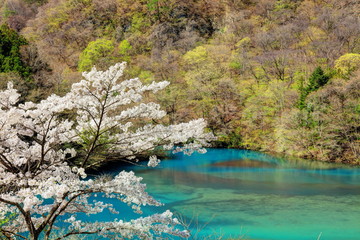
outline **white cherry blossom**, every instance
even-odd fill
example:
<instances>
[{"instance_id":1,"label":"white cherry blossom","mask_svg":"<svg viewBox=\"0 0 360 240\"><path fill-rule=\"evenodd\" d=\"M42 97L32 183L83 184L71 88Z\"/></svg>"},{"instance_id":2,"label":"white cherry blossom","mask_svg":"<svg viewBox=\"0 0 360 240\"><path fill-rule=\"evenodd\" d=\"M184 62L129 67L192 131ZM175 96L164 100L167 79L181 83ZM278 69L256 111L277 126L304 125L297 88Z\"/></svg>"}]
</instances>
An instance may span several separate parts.
<instances>
[{"instance_id":1,"label":"white cherry blossom","mask_svg":"<svg viewBox=\"0 0 360 240\"><path fill-rule=\"evenodd\" d=\"M15 214L8 222L0 227L0 232L5 239L53 239L54 229L59 223L59 215L69 226L68 231L57 237L58 240L74 235L91 234L113 239L135 238L144 239L152 239L163 234L169 234L185 238L189 236L188 232L177 227L179 223L170 211L132 220L128 222L115 219L110 222L83 222L76 217L83 211L89 215L99 213L106 209L115 214L114 205L96 200L89 200L90 196L100 194L127 204L137 213L141 213L141 207L147 205L162 205L146 193L146 185L132 172L123 171L113 177L101 176L94 178L87 178L86 169L99 164L112 157L134 162L140 154L148 154L155 148L163 145L165 150L182 151L187 154L197 151L204 152L203 148L214 136L203 131L207 124L201 119L175 125L152 124L154 119L161 119L166 114L157 103L144 101L143 93L148 92L155 93L169 85L166 81L145 85L137 78L120 81L126 63L119 63L104 71L93 70L83 73L84 79L73 85L71 91L63 97L52 95L38 103L27 102L23 104L17 104L19 95L10 82L7 89L0 92L0 219L5 219ZM147 165L153 167L161 161L155 156L151 156Z\"/></svg>"}]
</instances>

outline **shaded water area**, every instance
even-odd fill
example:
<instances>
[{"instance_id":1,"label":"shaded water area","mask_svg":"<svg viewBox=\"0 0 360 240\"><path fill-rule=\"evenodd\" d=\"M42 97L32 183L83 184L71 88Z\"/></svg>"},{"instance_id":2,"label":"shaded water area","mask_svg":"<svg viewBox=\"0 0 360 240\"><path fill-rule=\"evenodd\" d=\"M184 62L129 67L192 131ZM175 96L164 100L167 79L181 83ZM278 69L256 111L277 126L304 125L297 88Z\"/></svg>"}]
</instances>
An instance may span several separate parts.
<instances>
[{"instance_id":1,"label":"shaded water area","mask_svg":"<svg viewBox=\"0 0 360 240\"><path fill-rule=\"evenodd\" d=\"M188 157L178 153L171 159L162 161L159 167L152 169L141 167L129 167L128 170L134 170L138 176L142 176L150 194L166 205L159 208L146 208L144 213L159 212L169 209L180 214L184 222L191 223L192 234L200 239L210 235L209 239L214 239L218 236L232 237L241 236L245 239L260 239L267 240L278 239L297 240L318 239L327 240L344 239L351 240L360 239L360 172L359 168L308 161L283 159L253 151L229 149L209 149L206 154L194 154ZM113 173L119 170L113 169Z\"/></svg>"}]
</instances>

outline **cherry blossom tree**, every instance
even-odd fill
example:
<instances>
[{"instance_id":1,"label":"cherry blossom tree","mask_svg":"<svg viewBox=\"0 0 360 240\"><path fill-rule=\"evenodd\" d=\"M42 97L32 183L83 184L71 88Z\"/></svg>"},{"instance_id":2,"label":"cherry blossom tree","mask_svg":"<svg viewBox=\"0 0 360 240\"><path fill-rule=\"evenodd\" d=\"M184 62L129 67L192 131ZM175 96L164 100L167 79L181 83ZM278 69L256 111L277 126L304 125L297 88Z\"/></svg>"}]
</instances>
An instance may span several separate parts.
<instances>
[{"instance_id":1,"label":"cherry blossom tree","mask_svg":"<svg viewBox=\"0 0 360 240\"><path fill-rule=\"evenodd\" d=\"M71 91L63 97L53 95L38 103L27 102L22 104L17 103L20 96L10 82L6 91L0 91L0 219L7 219L0 229L5 239L65 239L70 236L91 234L111 239L137 238L144 239L152 239L163 234L169 234L185 238L189 236L188 231L178 228L179 222L170 211L128 221L114 219L112 222L83 222L78 219L78 214L84 212L89 215L99 213L106 209L116 214L114 205L96 200L89 200L90 195L101 194L108 198L114 198L129 205L136 213L141 213L141 206L150 205L158 206L162 205L145 192L146 186L133 172L123 171L111 178L107 177L87 178L86 169L99 165L111 156L128 161L135 161L139 155L149 152L160 146L165 150L183 151L187 154L197 151L204 152L203 147L212 139L212 135L204 132L205 122L202 118L188 123L167 126L155 123L167 114L156 103L144 101L144 92L156 92L166 87L169 83L165 81L143 85L138 78L120 81L126 63L120 63L111 67L106 71L98 71L94 68L89 72L83 73L84 80L73 85ZM160 162L155 155L150 155L148 165L154 167ZM60 233L54 230L60 224L66 224L68 230Z\"/></svg>"}]
</instances>

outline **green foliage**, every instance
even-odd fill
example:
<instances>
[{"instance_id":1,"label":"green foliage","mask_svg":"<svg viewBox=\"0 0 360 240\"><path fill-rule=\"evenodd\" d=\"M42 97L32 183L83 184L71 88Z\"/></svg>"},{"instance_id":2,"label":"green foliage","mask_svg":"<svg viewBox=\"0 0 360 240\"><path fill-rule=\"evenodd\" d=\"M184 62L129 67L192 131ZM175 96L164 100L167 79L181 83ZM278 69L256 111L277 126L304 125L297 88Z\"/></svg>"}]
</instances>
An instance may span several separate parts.
<instances>
[{"instance_id":1,"label":"green foliage","mask_svg":"<svg viewBox=\"0 0 360 240\"><path fill-rule=\"evenodd\" d=\"M148 29L146 28L150 27L150 23L146 17L141 13L135 13L133 17L132 16L131 25L131 32L136 33L142 33L147 31Z\"/></svg>"},{"instance_id":2,"label":"green foliage","mask_svg":"<svg viewBox=\"0 0 360 240\"><path fill-rule=\"evenodd\" d=\"M18 34L18 33L7 26L6 24L0 26L0 72L8 73L9 72L15 72L19 73L23 77L29 79L31 68L25 65L21 58L20 49L22 45L27 45L26 39Z\"/></svg>"},{"instance_id":3,"label":"green foliage","mask_svg":"<svg viewBox=\"0 0 360 240\"><path fill-rule=\"evenodd\" d=\"M31 4L35 4L42 5L46 3L47 3L48 0L23 0L26 2Z\"/></svg>"},{"instance_id":4,"label":"green foliage","mask_svg":"<svg viewBox=\"0 0 360 240\"><path fill-rule=\"evenodd\" d=\"M17 13L15 12L17 11L11 10L9 9L8 6L5 5L3 10L2 12L2 16L7 19L9 17Z\"/></svg>"},{"instance_id":5,"label":"green foliage","mask_svg":"<svg viewBox=\"0 0 360 240\"><path fill-rule=\"evenodd\" d=\"M16 217L16 214L14 213L9 213L6 218L2 219L0 219L0 227L5 225L5 224L9 222Z\"/></svg>"},{"instance_id":6,"label":"green foliage","mask_svg":"<svg viewBox=\"0 0 360 240\"><path fill-rule=\"evenodd\" d=\"M199 46L194 49L190 51L189 51L185 54L183 58L186 64L192 65L195 64L195 65L203 62L207 59L207 52L206 48L202 46Z\"/></svg>"},{"instance_id":7,"label":"green foliage","mask_svg":"<svg viewBox=\"0 0 360 240\"><path fill-rule=\"evenodd\" d=\"M121 41L118 47L119 51L120 54L124 55L128 55L130 50L132 49L132 47L128 40L124 39L126 40Z\"/></svg>"},{"instance_id":8,"label":"green foliage","mask_svg":"<svg viewBox=\"0 0 360 240\"><path fill-rule=\"evenodd\" d=\"M122 59L120 60L124 61L129 62L131 58L130 55L130 53L133 47L132 46L129 42L129 41L125 39L126 40L121 41L118 46L118 52L121 56Z\"/></svg>"},{"instance_id":9,"label":"green foliage","mask_svg":"<svg viewBox=\"0 0 360 240\"><path fill-rule=\"evenodd\" d=\"M14 220L17 216L17 214L15 213L8 213L6 217L2 219L0 219L0 229L4 226L6 226L6 224ZM5 240L6 235L5 237L1 231L0 234L1 239L4 239L2 238L3 236Z\"/></svg>"},{"instance_id":10,"label":"green foliage","mask_svg":"<svg viewBox=\"0 0 360 240\"><path fill-rule=\"evenodd\" d=\"M343 55L338 59L335 62L335 69L341 77L346 78L344 79L349 79L352 73L360 68L360 54L352 53L348 53L344 55Z\"/></svg>"},{"instance_id":11,"label":"green foliage","mask_svg":"<svg viewBox=\"0 0 360 240\"><path fill-rule=\"evenodd\" d=\"M147 0L147 6L149 11L154 11L158 8L159 4L159 0Z\"/></svg>"},{"instance_id":12,"label":"green foliage","mask_svg":"<svg viewBox=\"0 0 360 240\"><path fill-rule=\"evenodd\" d=\"M306 90L310 92L315 91L326 84L329 80L329 76L325 74L321 67L317 67L311 75L309 79L309 83Z\"/></svg>"},{"instance_id":13,"label":"green foliage","mask_svg":"<svg viewBox=\"0 0 360 240\"><path fill-rule=\"evenodd\" d=\"M172 2L169 0L147 0L147 6L146 4L149 13L151 14L150 17L150 18L155 17L155 20L160 21L166 20L165 19L165 18L169 13L171 8L170 7L168 4Z\"/></svg>"},{"instance_id":14,"label":"green foliage","mask_svg":"<svg viewBox=\"0 0 360 240\"><path fill-rule=\"evenodd\" d=\"M304 78L301 78L300 81L300 85L299 90L300 94L298 103L298 107L299 109L303 109L307 106L306 105L305 101L308 94L308 93L305 87L304 86Z\"/></svg>"},{"instance_id":15,"label":"green foliage","mask_svg":"<svg viewBox=\"0 0 360 240\"><path fill-rule=\"evenodd\" d=\"M229 67L233 69L238 70L243 68L243 64L242 66L241 62L234 60L229 63Z\"/></svg>"},{"instance_id":16,"label":"green foliage","mask_svg":"<svg viewBox=\"0 0 360 240\"><path fill-rule=\"evenodd\" d=\"M360 114L360 104L359 104L355 106L355 113Z\"/></svg>"},{"instance_id":17,"label":"green foliage","mask_svg":"<svg viewBox=\"0 0 360 240\"><path fill-rule=\"evenodd\" d=\"M321 67L317 67L311 75L309 79L308 84L305 88L303 85L303 80L301 81L300 90L299 88L300 94L300 98L298 103L298 107L303 110L306 106L305 102L306 98L310 93L315 91L322 87L329 81L330 77L329 75L325 74Z\"/></svg>"},{"instance_id":18,"label":"green foliage","mask_svg":"<svg viewBox=\"0 0 360 240\"><path fill-rule=\"evenodd\" d=\"M97 39L97 40L90 42L88 45L81 54L79 58L79 60L78 67L79 71L89 71L96 63L100 61L100 59L106 57L111 53L112 53L115 47L113 42L111 40L103 39Z\"/></svg>"},{"instance_id":19,"label":"green foliage","mask_svg":"<svg viewBox=\"0 0 360 240\"><path fill-rule=\"evenodd\" d=\"M283 119L283 124L286 131L287 148L289 153L299 156L330 161L343 161L356 163L359 159L360 147L359 141L360 131L360 124L359 113L357 110L359 103L359 92L360 86L357 79L352 79L345 81L341 79L335 79L320 90L308 96L306 107L297 111L293 111Z\"/></svg>"},{"instance_id":20,"label":"green foliage","mask_svg":"<svg viewBox=\"0 0 360 240\"><path fill-rule=\"evenodd\" d=\"M294 1L288 0L277 0L274 7L274 11L280 11L284 9L292 9L296 6L295 5Z\"/></svg>"},{"instance_id":21,"label":"green foliage","mask_svg":"<svg viewBox=\"0 0 360 240\"><path fill-rule=\"evenodd\" d=\"M222 147L223 146L225 146L229 148L239 148L243 147L242 137L240 128L238 128L231 132L231 133L218 136L217 143L218 144Z\"/></svg>"},{"instance_id":22,"label":"green foliage","mask_svg":"<svg viewBox=\"0 0 360 240\"><path fill-rule=\"evenodd\" d=\"M145 71L140 71L139 75L138 76L140 80L141 78L141 81L147 84L149 84L154 81L154 74L152 72L144 70Z\"/></svg>"},{"instance_id":23,"label":"green foliage","mask_svg":"<svg viewBox=\"0 0 360 240\"><path fill-rule=\"evenodd\" d=\"M90 160L89 163L93 168L99 167L100 162L106 158L106 154L114 140L113 140L108 132L105 132L99 136L96 140L98 144L98 148L94 149L94 154ZM80 153L79 154L74 160L74 162L80 165L80 162L78 162L82 155L86 155L89 150L91 148L94 141L94 129L90 129L88 130L83 132L78 135L81 139L81 145L82 145L79 149ZM82 152L80 151L83 150Z\"/></svg>"},{"instance_id":24,"label":"green foliage","mask_svg":"<svg viewBox=\"0 0 360 240\"><path fill-rule=\"evenodd\" d=\"M248 37L246 37L242 39L238 42L237 42L235 46L238 48L242 48L246 47L251 43L251 39Z\"/></svg>"},{"instance_id":25,"label":"green foliage","mask_svg":"<svg viewBox=\"0 0 360 240\"><path fill-rule=\"evenodd\" d=\"M51 33L58 31L59 31L60 28L62 24L69 20L70 16L68 13L68 7L66 3L63 3L55 9L49 9L47 14L48 16L47 22L48 20L47 27L47 31Z\"/></svg>"}]
</instances>

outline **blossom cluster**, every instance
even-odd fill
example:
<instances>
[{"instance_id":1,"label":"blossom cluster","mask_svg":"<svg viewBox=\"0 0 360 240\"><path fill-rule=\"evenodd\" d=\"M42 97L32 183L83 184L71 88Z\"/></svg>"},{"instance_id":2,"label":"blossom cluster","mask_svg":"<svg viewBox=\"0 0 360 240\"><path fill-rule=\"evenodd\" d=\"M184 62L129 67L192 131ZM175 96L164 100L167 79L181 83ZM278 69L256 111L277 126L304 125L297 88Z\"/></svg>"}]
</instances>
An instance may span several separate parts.
<instances>
[{"instance_id":1,"label":"blossom cluster","mask_svg":"<svg viewBox=\"0 0 360 240\"><path fill-rule=\"evenodd\" d=\"M175 150L190 154L194 151L204 152L203 146L214 137L210 134L204 132L206 122L201 119L175 125L152 124L154 119L160 119L166 115L157 103L144 102L144 93L149 91L155 93L169 85L166 81L144 85L138 78L119 81L125 68L125 63L120 63L111 67L106 71L98 71L94 68L89 72L83 73L84 80L74 84L70 92L63 97L52 95L38 103L27 102L22 104L17 103L19 95L10 82L7 89L0 92L0 219L5 219L12 213L16 213L17 217L0 227L0 232L11 239L25 232L24 238L39 239L51 239L53 228L58 224L59 216L71 227L60 239L77 234L96 234L100 236L118 239L137 237L143 239L153 239L154 235L170 234L186 238L190 234L175 227L179 224L169 211L151 216L138 218L128 222L117 220L110 222L85 223L77 219L77 213L97 214L107 208L115 214L114 205L95 200L89 201L90 196L101 193L108 198L115 198L129 205L136 212L141 213L141 206L149 205L160 206L160 203L147 194L145 184L132 172L123 171L111 178L101 177L87 180L86 169L105 160L102 156L116 156L120 159L134 160L140 154L150 151L159 146L168 151L181 143ZM149 158L148 166L154 167L161 161L154 155Z\"/></svg>"}]
</instances>

